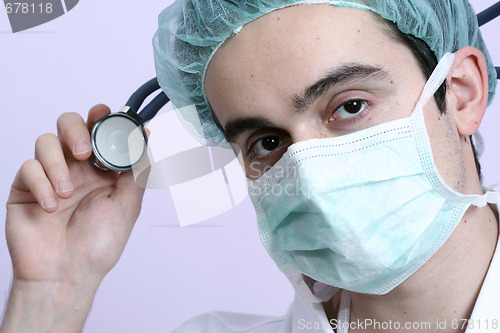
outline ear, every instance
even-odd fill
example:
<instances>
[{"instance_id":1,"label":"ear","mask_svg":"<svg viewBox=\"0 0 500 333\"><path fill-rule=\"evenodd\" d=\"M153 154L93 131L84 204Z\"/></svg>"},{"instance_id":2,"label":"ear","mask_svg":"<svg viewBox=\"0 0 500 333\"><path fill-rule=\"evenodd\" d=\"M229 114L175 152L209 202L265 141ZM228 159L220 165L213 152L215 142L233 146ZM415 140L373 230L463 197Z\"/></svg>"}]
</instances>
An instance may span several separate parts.
<instances>
[{"instance_id":1,"label":"ear","mask_svg":"<svg viewBox=\"0 0 500 333\"><path fill-rule=\"evenodd\" d=\"M460 49L456 52L456 56L448 77L448 96L447 100L448 104L447 112L453 113L458 131L462 135L469 136L475 133L478 129L487 106L488 98L488 77L486 61L482 52L474 47L467 46Z\"/></svg>"}]
</instances>

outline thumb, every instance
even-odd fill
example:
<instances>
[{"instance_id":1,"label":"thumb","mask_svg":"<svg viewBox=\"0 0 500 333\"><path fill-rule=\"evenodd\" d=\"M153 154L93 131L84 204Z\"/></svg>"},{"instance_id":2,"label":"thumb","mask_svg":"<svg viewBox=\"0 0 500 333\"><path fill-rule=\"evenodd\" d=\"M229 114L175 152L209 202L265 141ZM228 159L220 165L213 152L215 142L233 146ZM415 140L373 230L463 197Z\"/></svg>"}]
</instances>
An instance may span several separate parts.
<instances>
[{"instance_id":1,"label":"thumb","mask_svg":"<svg viewBox=\"0 0 500 333\"><path fill-rule=\"evenodd\" d=\"M127 216L135 223L135 221L138 217L141 209L143 197L145 191L145 187L141 186L136 180L134 176L134 172L122 172L119 177L116 186L115 190L112 195L111 198L120 202L121 202ZM147 178L147 170L138 176L143 176Z\"/></svg>"},{"instance_id":2,"label":"thumb","mask_svg":"<svg viewBox=\"0 0 500 333\"><path fill-rule=\"evenodd\" d=\"M136 220L140 212L144 193L146 188L151 168L151 161L147 152L142 161L130 171L124 172L121 173L118 179L115 190L112 195L112 198L120 201L123 205L127 215L134 221ZM149 137L150 132L146 127L145 130L146 137Z\"/></svg>"}]
</instances>

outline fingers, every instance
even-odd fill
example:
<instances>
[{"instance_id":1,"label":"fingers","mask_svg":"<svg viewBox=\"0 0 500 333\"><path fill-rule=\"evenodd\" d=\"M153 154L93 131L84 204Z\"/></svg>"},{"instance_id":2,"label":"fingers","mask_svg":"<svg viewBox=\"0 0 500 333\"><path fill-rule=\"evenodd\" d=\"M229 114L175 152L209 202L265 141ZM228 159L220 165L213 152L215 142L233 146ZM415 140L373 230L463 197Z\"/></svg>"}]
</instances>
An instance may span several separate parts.
<instances>
[{"instance_id":1,"label":"fingers","mask_svg":"<svg viewBox=\"0 0 500 333\"><path fill-rule=\"evenodd\" d=\"M35 199L44 211L51 213L57 211L57 196L64 199L70 198L74 190L68 165L67 157L82 161L89 158L92 153L89 130L97 120L107 115L110 111L106 105L97 105L89 111L88 123L86 124L80 115L76 113L66 113L60 116L57 122L58 136L49 133L40 136L37 140L35 146L35 159L26 161L21 168L13 184L13 188L23 192L31 192L31 197Z\"/></svg>"},{"instance_id":2,"label":"fingers","mask_svg":"<svg viewBox=\"0 0 500 333\"><path fill-rule=\"evenodd\" d=\"M76 113L66 113L60 116L57 122L57 126L58 134L65 149L77 160L85 160L89 158L92 152L90 137L90 132L93 126L96 122L110 113L110 109L106 105L98 104L90 109L89 111L87 123L85 123L82 117Z\"/></svg>"},{"instance_id":3,"label":"fingers","mask_svg":"<svg viewBox=\"0 0 500 333\"><path fill-rule=\"evenodd\" d=\"M53 188L59 197L64 198L69 198L73 192L73 186L71 182L71 178L66 160L63 153L61 143L58 138L53 134L49 133L41 136L37 139L35 146L35 158L38 160Z\"/></svg>"},{"instance_id":4,"label":"fingers","mask_svg":"<svg viewBox=\"0 0 500 333\"><path fill-rule=\"evenodd\" d=\"M89 110L87 122L88 131L91 131L95 123L109 114L110 114L111 111L109 107L103 104L97 104Z\"/></svg>"},{"instance_id":5,"label":"fingers","mask_svg":"<svg viewBox=\"0 0 500 333\"><path fill-rule=\"evenodd\" d=\"M58 135L67 152L71 154L76 160L85 160L89 158L92 151L90 141L90 135L87 127L84 121L80 115L76 113L64 113L57 119L57 127Z\"/></svg>"},{"instance_id":6,"label":"fingers","mask_svg":"<svg viewBox=\"0 0 500 333\"><path fill-rule=\"evenodd\" d=\"M57 211L57 202L56 195L51 184L46 175L40 162L33 159L25 162L20 169L13 183L13 188L24 192L29 191L44 211L51 213Z\"/></svg>"}]
</instances>

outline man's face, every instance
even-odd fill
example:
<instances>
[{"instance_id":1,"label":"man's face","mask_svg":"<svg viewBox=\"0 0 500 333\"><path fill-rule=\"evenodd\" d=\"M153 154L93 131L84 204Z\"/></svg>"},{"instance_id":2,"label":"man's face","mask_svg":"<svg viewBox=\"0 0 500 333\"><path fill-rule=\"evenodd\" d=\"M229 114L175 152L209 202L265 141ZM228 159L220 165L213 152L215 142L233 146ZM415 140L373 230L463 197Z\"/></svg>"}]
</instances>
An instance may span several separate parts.
<instances>
[{"instance_id":1,"label":"man's face","mask_svg":"<svg viewBox=\"0 0 500 333\"><path fill-rule=\"evenodd\" d=\"M329 5L298 5L274 11L244 26L238 34L232 37L217 51L208 68L205 81L205 90L209 101L226 134L227 138L238 146L244 158L247 177L256 179L282 156L289 145L307 139L340 136L392 120L409 116L413 110L425 83L425 79L410 49L390 37L387 26L374 14L357 9L336 7ZM429 103L424 112L433 150L441 153L447 149L446 158L435 155L438 170L452 187L458 177L456 163L460 163L458 149L459 136L450 117L440 117L435 103Z\"/></svg>"}]
</instances>

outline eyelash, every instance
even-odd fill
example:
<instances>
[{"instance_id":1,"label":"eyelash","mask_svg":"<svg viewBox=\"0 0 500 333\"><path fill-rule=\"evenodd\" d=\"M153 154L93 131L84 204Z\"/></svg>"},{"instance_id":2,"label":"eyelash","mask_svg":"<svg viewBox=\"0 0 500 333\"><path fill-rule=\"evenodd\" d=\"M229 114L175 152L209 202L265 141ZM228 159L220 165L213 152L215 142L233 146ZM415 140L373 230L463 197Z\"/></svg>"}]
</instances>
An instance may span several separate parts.
<instances>
[{"instance_id":1,"label":"eyelash","mask_svg":"<svg viewBox=\"0 0 500 333\"><path fill-rule=\"evenodd\" d=\"M372 106L372 102L362 99L358 98L355 98L344 101L331 112L328 119L328 123L333 122L335 122L343 124L355 122L366 115L368 108ZM343 107L345 107L348 103L359 102L362 104L363 109L357 113L352 115L353 116L342 119L332 119L335 114Z\"/></svg>"},{"instance_id":2,"label":"eyelash","mask_svg":"<svg viewBox=\"0 0 500 333\"><path fill-rule=\"evenodd\" d=\"M328 123L333 122L344 124L352 123L357 121L365 116L369 107L372 106L372 102L359 98L354 98L344 101L333 110L329 115ZM251 160L257 160L264 161L267 159L271 158L273 153L280 149L283 145L284 138L280 135L275 133L265 133L256 140L252 142L245 155ZM253 152L257 144L263 140L270 137L275 137L282 141L278 147L262 157L257 157L257 155ZM334 114L340 109L348 104L354 102L358 102L362 103L363 110L356 114L350 117L343 119L331 119Z\"/></svg>"},{"instance_id":3,"label":"eyelash","mask_svg":"<svg viewBox=\"0 0 500 333\"><path fill-rule=\"evenodd\" d=\"M259 160L265 160L271 157L271 155L275 152L281 148L286 141L281 135L274 133L266 133L258 138L257 140L253 141L249 148L248 149L246 155L247 156L252 160L258 159ZM279 146L275 149L271 151L266 155L262 157L257 157L257 155L253 152L255 148L256 145L263 140L271 137L277 137L280 142Z\"/></svg>"}]
</instances>

